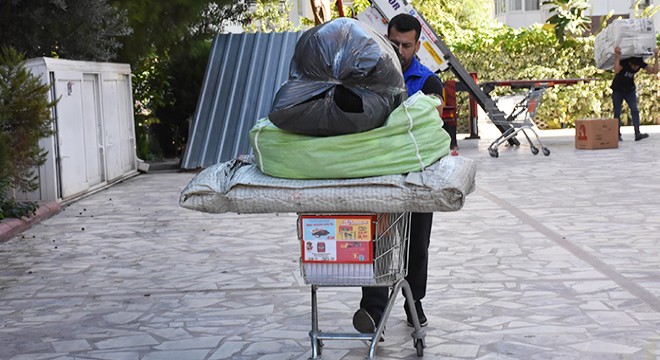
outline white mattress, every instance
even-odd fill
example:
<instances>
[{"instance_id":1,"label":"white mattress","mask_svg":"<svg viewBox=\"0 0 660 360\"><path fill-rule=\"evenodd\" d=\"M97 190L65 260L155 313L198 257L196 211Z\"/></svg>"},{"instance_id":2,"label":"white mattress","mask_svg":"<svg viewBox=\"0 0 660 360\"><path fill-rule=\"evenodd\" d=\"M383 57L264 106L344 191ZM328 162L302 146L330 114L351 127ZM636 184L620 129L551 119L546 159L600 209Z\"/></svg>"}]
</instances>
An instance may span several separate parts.
<instances>
[{"instance_id":1,"label":"white mattress","mask_svg":"<svg viewBox=\"0 0 660 360\"><path fill-rule=\"evenodd\" d=\"M223 213L228 212L243 213L328 212L423 212L456 211L461 209L468 194L475 190L476 162L470 159L458 156L445 156L422 171L407 174L382 176L355 179L317 180L299 180L276 178L263 174L255 165L236 159L209 167L197 174L181 192L179 202L182 207L193 210L212 213Z\"/></svg>"}]
</instances>

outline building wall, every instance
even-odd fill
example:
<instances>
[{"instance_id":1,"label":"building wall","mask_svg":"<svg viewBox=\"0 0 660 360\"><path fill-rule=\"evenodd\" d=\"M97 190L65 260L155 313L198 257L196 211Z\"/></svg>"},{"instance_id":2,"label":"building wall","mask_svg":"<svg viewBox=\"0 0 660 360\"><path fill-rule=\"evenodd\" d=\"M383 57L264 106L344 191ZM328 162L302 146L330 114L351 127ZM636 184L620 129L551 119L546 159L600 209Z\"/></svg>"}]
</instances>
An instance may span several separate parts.
<instances>
[{"instance_id":1,"label":"building wall","mask_svg":"<svg viewBox=\"0 0 660 360\"><path fill-rule=\"evenodd\" d=\"M301 18L307 18L313 20L314 18L313 11L311 6L311 2L308 0L289 0L293 8L290 13L290 19L294 24L299 25Z\"/></svg>"},{"instance_id":2,"label":"building wall","mask_svg":"<svg viewBox=\"0 0 660 360\"><path fill-rule=\"evenodd\" d=\"M530 10L526 9L533 0L493 0L494 6L494 18L500 22L514 28L523 28L538 23L543 23L552 15L549 10L549 6L545 5L540 5L540 10ZM592 28L595 32L601 17L606 15L612 10L616 18L618 16L625 18L633 17L634 13L633 6L636 0L590 0L591 6L588 13L592 20ZM660 31L660 14L655 14L654 20L656 31ZM660 5L660 0L649 0L650 5ZM515 7L523 7L519 10ZM539 4L543 2L539 0Z\"/></svg>"}]
</instances>

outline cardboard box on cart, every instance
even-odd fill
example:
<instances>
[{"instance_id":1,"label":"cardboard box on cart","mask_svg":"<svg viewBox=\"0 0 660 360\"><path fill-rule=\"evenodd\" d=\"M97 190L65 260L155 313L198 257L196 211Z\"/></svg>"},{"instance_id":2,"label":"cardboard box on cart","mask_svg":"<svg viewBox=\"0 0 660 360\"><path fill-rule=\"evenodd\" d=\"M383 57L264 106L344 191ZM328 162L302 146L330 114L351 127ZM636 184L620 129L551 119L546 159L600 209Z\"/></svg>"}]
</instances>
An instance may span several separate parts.
<instances>
[{"instance_id":1,"label":"cardboard box on cart","mask_svg":"<svg viewBox=\"0 0 660 360\"><path fill-rule=\"evenodd\" d=\"M605 149L618 148L618 120L613 118L608 119L579 119L575 121L575 149Z\"/></svg>"}]
</instances>

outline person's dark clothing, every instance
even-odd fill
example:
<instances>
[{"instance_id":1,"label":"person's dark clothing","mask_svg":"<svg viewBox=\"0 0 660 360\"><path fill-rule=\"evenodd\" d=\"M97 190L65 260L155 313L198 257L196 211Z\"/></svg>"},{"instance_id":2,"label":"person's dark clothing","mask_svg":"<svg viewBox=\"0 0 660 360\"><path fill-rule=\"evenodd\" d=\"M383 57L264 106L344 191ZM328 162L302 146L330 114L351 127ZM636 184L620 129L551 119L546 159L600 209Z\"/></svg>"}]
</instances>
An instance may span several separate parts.
<instances>
[{"instance_id":1,"label":"person's dark clothing","mask_svg":"<svg viewBox=\"0 0 660 360\"><path fill-rule=\"evenodd\" d=\"M433 217L433 213L411 213L408 273L405 279L410 285L414 301L424 299L426 293L428 260L428 251ZM444 88L442 81L436 75L414 58L409 68L403 73L409 96L420 90L425 94L436 94L442 97ZM373 318L377 324L388 301L389 291L388 287L363 287L360 307L366 310Z\"/></svg>"},{"instance_id":2,"label":"person's dark clothing","mask_svg":"<svg viewBox=\"0 0 660 360\"><path fill-rule=\"evenodd\" d=\"M443 92L444 86L439 77L429 69L418 61L417 58L414 57L409 67L404 72L404 79L407 89L409 97L421 90L425 94L436 94L443 97Z\"/></svg>"},{"instance_id":3,"label":"person's dark clothing","mask_svg":"<svg viewBox=\"0 0 660 360\"><path fill-rule=\"evenodd\" d=\"M428 255L428 250L430 243L430 238L433 213L412 213L411 218L411 222L409 252L408 273L405 279L410 285L412 294L414 300L420 300L425 297L427 284ZM387 287L363 287L362 292L363 296L359 306L365 309L373 316L377 324L382 313L387 303L389 294Z\"/></svg>"},{"instance_id":4,"label":"person's dark clothing","mask_svg":"<svg viewBox=\"0 0 660 360\"><path fill-rule=\"evenodd\" d=\"M425 94L436 94L444 98L444 85L439 77L429 69L420 63L417 58L413 58L410 66L404 73L404 78L408 91L408 95L411 96L415 93L420 90ZM443 122L443 128L450 136L451 141L450 148L453 149L457 148L456 131L456 125Z\"/></svg>"},{"instance_id":5,"label":"person's dark clothing","mask_svg":"<svg viewBox=\"0 0 660 360\"><path fill-rule=\"evenodd\" d=\"M634 81L635 74L648 65L640 58L629 58L620 61L621 71L616 74L611 84L614 118L619 119L619 138L621 135L620 131L623 100L627 103L631 113L632 124L636 134L640 134L640 119L637 99L636 88ZM639 66L636 70L631 67L631 63Z\"/></svg>"},{"instance_id":6,"label":"person's dark clothing","mask_svg":"<svg viewBox=\"0 0 660 360\"><path fill-rule=\"evenodd\" d=\"M621 60L620 63L622 70L616 74L612 82L611 87L612 90L620 92L626 92L635 91L636 87L634 81L635 74L648 65L643 61L638 61L642 58L630 58ZM631 63L635 64L639 66L636 70L632 69Z\"/></svg>"}]
</instances>

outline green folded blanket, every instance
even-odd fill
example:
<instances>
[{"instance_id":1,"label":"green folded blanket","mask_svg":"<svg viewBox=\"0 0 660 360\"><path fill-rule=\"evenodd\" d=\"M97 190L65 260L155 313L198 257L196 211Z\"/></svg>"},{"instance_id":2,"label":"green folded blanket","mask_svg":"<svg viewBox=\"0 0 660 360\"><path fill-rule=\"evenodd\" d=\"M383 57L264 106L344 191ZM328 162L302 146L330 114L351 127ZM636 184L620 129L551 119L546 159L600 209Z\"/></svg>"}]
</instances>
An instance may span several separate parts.
<instances>
[{"instance_id":1,"label":"green folded blanket","mask_svg":"<svg viewBox=\"0 0 660 360\"><path fill-rule=\"evenodd\" d=\"M390 114L383 126L364 132L336 136L316 137L290 133L278 128L267 118L260 119L250 131L250 138L258 166L262 172L274 177L294 179L334 179L355 178L399 174L420 171L449 153L450 137L442 128L443 124L436 108L441 103L439 99L418 92L409 98Z\"/></svg>"}]
</instances>

